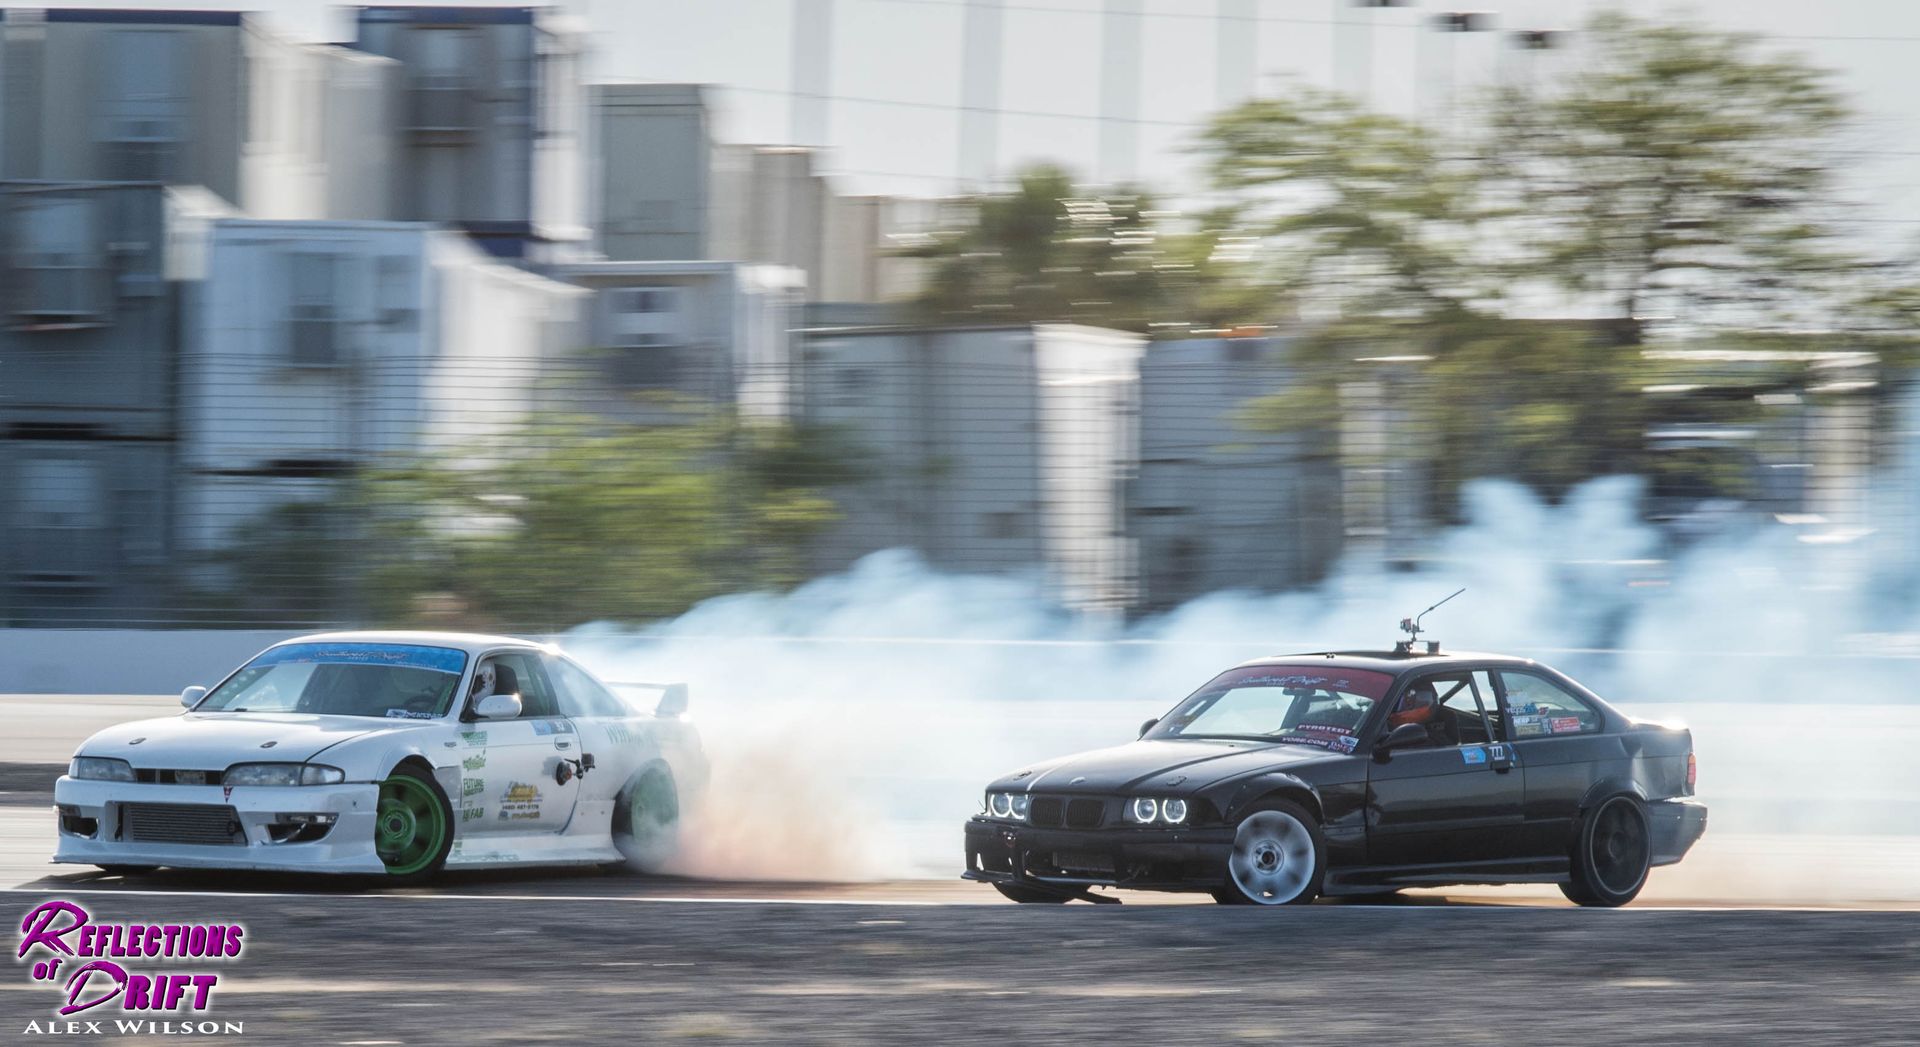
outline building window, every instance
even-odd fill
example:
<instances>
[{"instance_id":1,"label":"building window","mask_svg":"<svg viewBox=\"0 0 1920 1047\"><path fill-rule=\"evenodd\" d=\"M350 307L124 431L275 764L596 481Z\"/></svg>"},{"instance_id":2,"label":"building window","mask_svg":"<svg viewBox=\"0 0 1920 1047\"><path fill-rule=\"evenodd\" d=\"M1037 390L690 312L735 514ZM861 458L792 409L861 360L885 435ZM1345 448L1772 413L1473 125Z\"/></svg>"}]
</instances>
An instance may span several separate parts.
<instances>
[{"instance_id":1,"label":"building window","mask_svg":"<svg viewBox=\"0 0 1920 1047\"><path fill-rule=\"evenodd\" d=\"M409 64L415 71L409 80L409 120L411 130L417 135L461 138L479 126L473 78L474 33L466 28L420 28L410 35L415 49Z\"/></svg>"},{"instance_id":2,"label":"building window","mask_svg":"<svg viewBox=\"0 0 1920 1047\"><path fill-rule=\"evenodd\" d=\"M47 320L70 320L95 317L103 311L102 291L103 270L98 253L94 199L45 196L36 194L19 197L14 215L18 234L13 248L16 292L14 310L18 315Z\"/></svg>"},{"instance_id":3,"label":"building window","mask_svg":"<svg viewBox=\"0 0 1920 1047\"><path fill-rule=\"evenodd\" d=\"M124 30L113 32L109 46L110 59L105 68L101 142L106 178L122 181L176 181L176 162L188 110L185 86L184 47L187 38L170 30Z\"/></svg>"},{"instance_id":4,"label":"building window","mask_svg":"<svg viewBox=\"0 0 1920 1047\"><path fill-rule=\"evenodd\" d=\"M341 362L342 339L337 307L338 260L334 255L315 252L294 252L288 256L289 291L288 342L288 360L295 367L331 367Z\"/></svg>"},{"instance_id":5,"label":"building window","mask_svg":"<svg viewBox=\"0 0 1920 1047\"><path fill-rule=\"evenodd\" d=\"M376 285L375 292L378 302L378 319L383 326L398 330L412 330L416 322L415 302L419 292L414 267L410 258L402 256L379 257L376 266Z\"/></svg>"},{"instance_id":6,"label":"building window","mask_svg":"<svg viewBox=\"0 0 1920 1047\"><path fill-rule=\"evenodd\" d=\"M19 488L13 497L18 529L15 565L44 580L87 577L98 573L105 568L107 501L100 461L90 456L29 457L22 462Z\"/></svg>"},{"instance_id":7,"label":"building window","mask_svg":"<svg viewBox=\"0 0 1920 1047\"><path fill-rule=\"evenodd\" d=\"M674 289L665 287L632 287L614 289L610 294L615 312L625 314L649 314L675 312Z\"/></svg>"}]
</instances>

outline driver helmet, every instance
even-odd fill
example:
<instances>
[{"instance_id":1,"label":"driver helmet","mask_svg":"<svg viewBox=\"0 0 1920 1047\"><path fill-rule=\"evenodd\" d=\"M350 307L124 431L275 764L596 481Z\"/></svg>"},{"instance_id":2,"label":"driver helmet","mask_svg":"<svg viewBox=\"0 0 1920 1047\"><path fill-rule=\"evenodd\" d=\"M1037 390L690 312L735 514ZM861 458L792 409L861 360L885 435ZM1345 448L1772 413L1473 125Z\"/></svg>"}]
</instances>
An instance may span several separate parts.
<instances>
[{"instance_id":1,"label":"driver helmet","mask_svg":"<svg viewBox=\"0 0 1920 1047\"><path fill-rule=\"evenodd\" d=\"M1438 704L1437 693L1431 684L1421 683L1413 686L1401 698L1398 709L1389 717L1390 728L1410 723L1421 724L1430 722L1434 719Z\"/></svg>"},{"instance_id":2,"label":"driver helmet","mask_svg":"<svg viewBox=\"0 0 1920 1047\"><path fill-rule=\"evenodd\" d=\"M483 664L476 670L470 692L470 697L485 697L493 694L497 674L493 663L489 662Z\"/></svg>"}]
</instances>

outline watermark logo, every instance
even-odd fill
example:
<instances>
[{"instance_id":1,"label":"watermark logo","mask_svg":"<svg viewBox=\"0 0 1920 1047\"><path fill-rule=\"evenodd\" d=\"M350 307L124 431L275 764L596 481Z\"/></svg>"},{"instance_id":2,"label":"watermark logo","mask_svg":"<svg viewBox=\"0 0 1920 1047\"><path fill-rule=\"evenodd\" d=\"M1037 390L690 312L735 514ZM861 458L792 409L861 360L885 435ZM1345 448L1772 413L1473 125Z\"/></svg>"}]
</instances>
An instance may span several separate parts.
<instances>
[{"instance_id":1,"label":"watermark logo","mask_svg":"<svg viewBox=\"0 0 1920 1047\"><path fill-rule=\"evenodd\" d=\"M30 1035L118 1032L158 1034L176 1033L241 1034L241 1022L193 1021L211 1011L220 976L207 966L239 958L243 948L244 928L239 924L97 923L81 905L63 900L50 900L30 909L21 920L17 961L31 961L31 979L59 991L51 1012L60 1020L30 1021L24 1033ZM112 1020L112 1030L105 1028L113 1012L186 1019L178 1022L147 1017Z\"/></svg>"}]
</instances>

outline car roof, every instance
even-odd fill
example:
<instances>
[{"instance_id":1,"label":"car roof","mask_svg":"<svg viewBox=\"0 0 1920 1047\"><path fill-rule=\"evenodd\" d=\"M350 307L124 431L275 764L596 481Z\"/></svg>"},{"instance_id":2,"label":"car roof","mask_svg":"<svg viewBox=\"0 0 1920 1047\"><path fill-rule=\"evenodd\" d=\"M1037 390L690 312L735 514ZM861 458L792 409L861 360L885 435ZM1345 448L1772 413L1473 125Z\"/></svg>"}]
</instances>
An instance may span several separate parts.
<instances>
[{"instance_id":1,"label":"car roof","mask_svg":"<svg viewBox=\"0 0 1920 1047\"><path fill-rule=\"evenodd\" d=\"M1446 667L1448 663L1520 667L1537 666L1537 662L1527 658L1479 652L1442 650L1431 652L1419 647L1411 652L1387 651L1325 651L1263 657L1243 662L1240 666L1262 666L1322 664L1332 667L1373 671L1398 676L1417 670Z\"/></svg>"},{"instance_id":2,"label":"car roof","mask_svg":"<svg viewBox=\"0 0 1920 1047\"><path fill-rule=\"evenodd\" d=\"M519 647L545 651L552 650L551 646L523 638L484 634L441 631L381 630L359 630L311 634L291 638L281 643L328 642L388 643L443 647L458 649L470 655L504 647Z\"/></svg>"}]
</instances>

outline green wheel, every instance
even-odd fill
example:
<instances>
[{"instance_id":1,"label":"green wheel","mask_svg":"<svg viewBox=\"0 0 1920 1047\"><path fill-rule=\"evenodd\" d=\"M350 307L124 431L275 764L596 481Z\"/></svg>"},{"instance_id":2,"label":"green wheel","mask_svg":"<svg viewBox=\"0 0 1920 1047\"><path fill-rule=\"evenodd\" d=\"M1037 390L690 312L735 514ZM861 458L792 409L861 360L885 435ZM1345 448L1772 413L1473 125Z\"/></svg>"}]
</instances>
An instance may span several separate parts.
<instances>
[{"instance_id":1,"label":"green wheel","mask_svg":"<svg viewBox=\"0 0 1920 1047\"><path fill-rule=\"evenodd\" d=\"M410 882L424 881L440 870L451 847L451 817L447 800L432 780L420 771L402 765L380 784L375 822L375 847L390 876Z\"/></svg>"}]
</instances>

